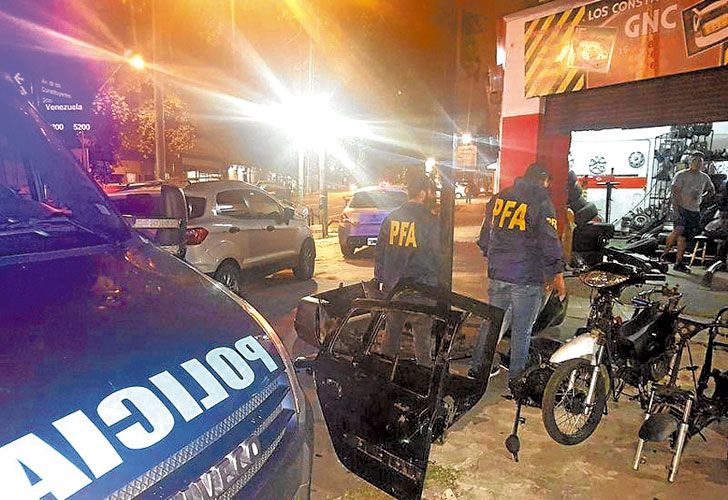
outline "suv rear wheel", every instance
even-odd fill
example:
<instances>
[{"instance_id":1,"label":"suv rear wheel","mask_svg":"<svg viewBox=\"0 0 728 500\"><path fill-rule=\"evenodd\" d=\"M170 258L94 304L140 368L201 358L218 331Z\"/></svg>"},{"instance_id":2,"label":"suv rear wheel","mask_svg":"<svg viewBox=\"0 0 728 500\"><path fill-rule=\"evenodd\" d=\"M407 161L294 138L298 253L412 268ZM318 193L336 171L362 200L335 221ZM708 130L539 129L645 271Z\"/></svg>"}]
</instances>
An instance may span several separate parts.
<instances>
[{"instance_id":1,"label":"suv rear wheel","mask_svg":"<svg viewBox=\"0 0 728 500\"><path fill-rule=\"evenodd\" d=\"M234 293L239 296L241 292L241 275L239 266L234 260L225 260L218 268L214 275L214 279L224 285Z\"/></svg>"},{"instance_id":2,"label":"suv rear wheel","mask_svg":"<svg viewBox=\"0 0 728 500\"><path fill-rule=\"evenodd\" d=\"M293 269L294 274L297 279L304 280L311 279L314 273L315 267L315 262L316 254L315 245L312 240L308 239L303 244L298 259L298 263Z\"/></svg>"},{"instance_id":3,"label":"suv rear wheel","mask_svg":"<svg viewBox=\"0 0 728 500\"><path fill-rule=\"evenodd\" d=\"M354 257L355 248L351 245L347 243L343 243L340 245L341 251L342 253L345 258L349 259Z\"/></svg>"}]
</instances>

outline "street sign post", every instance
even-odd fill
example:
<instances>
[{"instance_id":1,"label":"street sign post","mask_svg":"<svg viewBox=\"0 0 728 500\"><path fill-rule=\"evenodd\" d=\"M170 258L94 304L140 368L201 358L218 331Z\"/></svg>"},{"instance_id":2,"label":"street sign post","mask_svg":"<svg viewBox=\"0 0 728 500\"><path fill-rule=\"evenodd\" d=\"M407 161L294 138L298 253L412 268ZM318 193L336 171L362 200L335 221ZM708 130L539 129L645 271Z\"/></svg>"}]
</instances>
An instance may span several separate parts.
<instances>
[{"instance_id":1,"label":"street sign post","mask_svg":"<svg viewBox=\"0 0 728 500\"><path fill-rule=\"evenodd\" d=\"M458 169L465 169L472 170L476 168L477 164L477 146L474 144L464 144L462 145L458 145L456 149L456 165Z\"/></svg>"}]
</instances>

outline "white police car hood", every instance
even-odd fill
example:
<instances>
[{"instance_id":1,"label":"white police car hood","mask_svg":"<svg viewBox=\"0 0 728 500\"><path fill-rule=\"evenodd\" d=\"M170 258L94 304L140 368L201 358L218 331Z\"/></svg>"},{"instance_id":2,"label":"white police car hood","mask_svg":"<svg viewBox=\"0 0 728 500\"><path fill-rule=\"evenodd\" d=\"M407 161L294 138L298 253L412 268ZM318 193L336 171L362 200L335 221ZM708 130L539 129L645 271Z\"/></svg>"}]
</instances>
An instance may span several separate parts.
<instances>
[{"instance_id":1,"label":"white police car hood","mask_svg":"<svg viewBox=\"0 0 728 500\"><path fill-rule=\"evenodd\" d=\"M185 488L234 447L258 431L263 420L279 414L290 391L277 337L252 308L222 292L218 286L180 261L144 243L130 242L73 251L0 259L0 283L2 287L0 351L0 495L6 498L41 498L50 493L59 499L77 495L86 498L129 498L141 494L164 498Z\"/></svg>"}]
</instances>

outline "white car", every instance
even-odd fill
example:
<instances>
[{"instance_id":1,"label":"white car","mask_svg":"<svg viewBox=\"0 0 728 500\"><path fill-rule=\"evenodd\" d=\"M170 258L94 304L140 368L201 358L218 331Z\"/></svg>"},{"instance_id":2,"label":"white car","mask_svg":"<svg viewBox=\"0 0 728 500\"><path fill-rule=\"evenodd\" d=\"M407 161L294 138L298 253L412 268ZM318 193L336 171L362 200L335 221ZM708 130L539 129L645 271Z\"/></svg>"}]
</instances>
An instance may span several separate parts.
<instances>
[{"instance_id":1,"label":"white car","mask_svg":"<svg viewBox=\"0 0 728 500\"><path fill-rule=\"evenodd\" d=\"M259 187L240 181L231 180L196 183L184 188L189 214L186 260L201 271L212 276L236 293L241 293L241 273L250 270L272 273L286 268L292 268L296 278L304 280L313 277L316 254L316 249L311 231L304 218L296 214L292 208L284 206Z\"/></svg>"}]
</instances>

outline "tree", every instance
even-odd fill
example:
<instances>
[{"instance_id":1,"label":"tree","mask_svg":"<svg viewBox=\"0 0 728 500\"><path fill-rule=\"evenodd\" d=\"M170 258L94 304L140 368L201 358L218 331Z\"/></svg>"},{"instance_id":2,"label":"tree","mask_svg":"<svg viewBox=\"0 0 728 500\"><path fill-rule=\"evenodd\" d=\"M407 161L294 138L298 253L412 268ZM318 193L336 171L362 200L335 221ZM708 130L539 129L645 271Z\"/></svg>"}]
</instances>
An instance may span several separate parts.
<instances>
[{"instance_id":1,"label":"tree","mask_svg":"<svg viewBox=\"0 0 728 500\"><path fill-rule=\"evenodd\" d=\"M102 160L112 163L117 163L123 151L136 152L146 159L153 158L155 151L155 116L151 83L147 76L134 76L124 80L116 79L94 98L92 109L94 116L94 145L92 153L94 160ZM187 111L187 104L181 97L167 89L163 106L164 112L166 148L168 157L172 158L193 148L196 136L195 128L190 121Z\"/></svg>"},{"instance_id":2,"label":"tree","mask_svg":"<svg viewBox=\"0 0 728 500\"><path fill-rule=\"evenodd\" d=\"M182 153L189 151L194 147L195 135L195 128L190 122L186 111L187 105L183 99L168 91L163 104L164 112L166 152L168 157L172 158ZM146 100L132 115L130 127L122 134L122 146L124 150L137 151L146 159L153 158L155 151L155 114L154 105L151 100Z\"/></svg>"}]
</instances>

